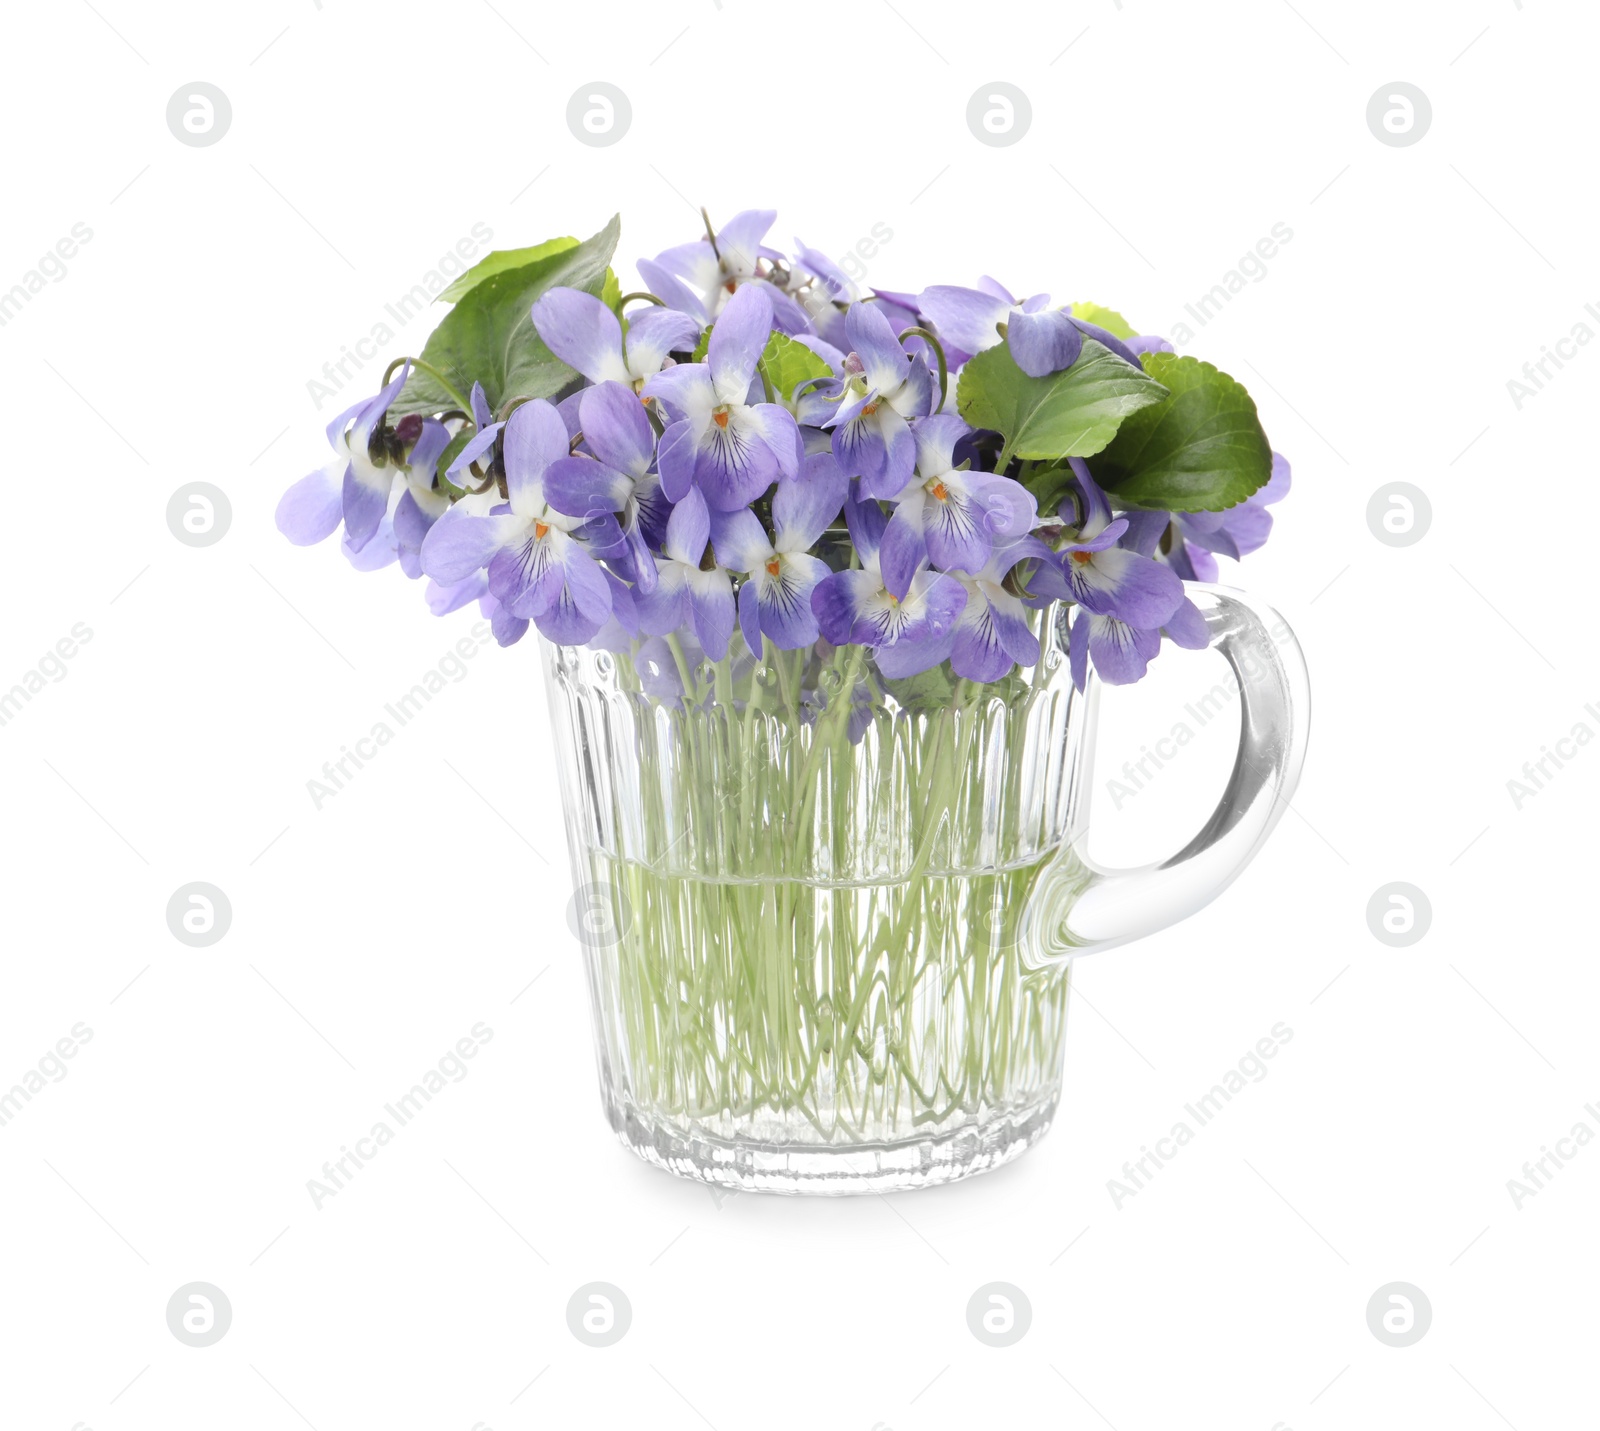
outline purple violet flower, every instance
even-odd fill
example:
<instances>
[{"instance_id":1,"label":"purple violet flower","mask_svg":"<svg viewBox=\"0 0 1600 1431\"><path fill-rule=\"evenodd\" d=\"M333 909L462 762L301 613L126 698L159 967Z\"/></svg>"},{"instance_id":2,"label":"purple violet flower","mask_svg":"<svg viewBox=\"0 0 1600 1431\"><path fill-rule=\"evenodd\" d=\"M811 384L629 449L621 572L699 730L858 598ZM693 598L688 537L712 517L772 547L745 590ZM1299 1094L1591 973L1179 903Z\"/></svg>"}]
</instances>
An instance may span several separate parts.
<instances>
[{"instance_id":1,"label":"purple violet flower","mask_svg":"<svg viewBox=\"0 0 1600 1431\"><path fill-rule=\"evenodd\" d=\"M1028 533L1037 521L1036 499L1018 482L989 473L956 470L953 455L956 444L973 430L954 413L919 419L912 428L916 449L915 476L890 499L896 506L884 535L881 560L891 589L902 594L912 572L924 558L942 570L975 573L986 565L997 547Z\"/></svg>"},{"instance_id":2,"label":"purple violet flower","mask_svg":"<svg viewBox=\"0 0 1600 1431\"><path fill-rule=\"evenodd\" d=\"M614 516L588 523L550 510L543 493L544 472L569 451L566 429L555 409L541 398L517 406L504 428L503 447L509 504L495 507L489 515L476 515L459 502L428 531L421 548L421 569L442 585L454 585L486 565L490 594L511 619L532 619L544 635L560 644L582 644L596 633L611 613L611 593L604 574L580 536L596 537L603 546L622 542Z\"/></svg>"},{"instance_id":3,"label":"purple violet flower","mask_svg":"<svg viewBox=\"0 0 1600 1431\"><path fill-rule=\"evenodd\" d=\"M1005 337L1018 367L1029 376L1043 377L1071 366L1079 357L1084 336L1090 336L1138 368L1138 356L1126 343L1098 326L1073 317L1070 306L1051 308L1049 294L1038 294L1020 302L993 279L985 277L979 290L940 285L928 288L919 296L918 305L940 334L956 346L974 355L1001 342L998 324L1006 324Z\"/></svg>"},{"instance_id":4,"label":"purple violet flower","mask_svg":"<svg viewBox=\"0 0 1600 1431\"><path fill-rule=\"evenodd\" d=\"M678 364L648 379L642 395L659 400L672 421L661 436L656 457L664 493L676 505L693 486L700 488L712 508L729 512L746 506L780 478L796 474L802 450L794 417L780 404L749 401L759 362L772 326L772 309L764 289L748 285L736 292L712 329L705 363Z\"/></svg>"},{"instance_id":5,"label":"purple violet flower","mask_svg":"<svg viewBox=\"0 0 1600 1431\"><path fill-rule=\"evenodd\" d=\"M416 417L418 433L405 459L406 488L393 512L392 521L400 563L407 577L415 579L421 576L420 551L422 542L433 525L450 507L449 496L435 486L438 461L452 437L444 424L436 420ZM413 418L407 417L397 427L397 434L404 437Z\"/></svg>"},{"instance_id":6,"label":"purple violet flower","mask_svg":"<svg viewBox=\"0 0 1600 1431\"><path fill-rule=\"evenodd\" d=\"M1109 503L1080 458L1070 459L1088 509L1077 537L1060 548L1061 570L1072 597L1088 613L1111 617L1138 629L1158 630L1184 599L1182 582L1171 568L1140 552L1117 544L1130 525L1127 515L1111 520Z\"/></svg>"},{"instance_id":7,"label":"purple violet flower","mask_svg":"<svg viewBox=\"0 0 1600 1431\"><path fill-rule=\"evenodd\" d=\"M596 296L569 288L555 288L542 295L532 307L531 319L542 340L557 357L595 384L613 381L632 384L635 390L661 369L672 351L693 351L703 325L691 316L668 307L651 307L636 311L628 320L626 335L616 314Z\"/></svg>"},{"instance_id":8,"label":"purple violet flower","mask_svg":"<svg viewBox=\"0 0 1600 1431\"><path fill-rule=\"evenodd\" d=\"M980 682L1000 681L1016 665L1031 666L1040 659L1040 642L1027 625L1028 607L1023 598L1006 589L1005 582L1012 569L1024 561L1035 562L1044 570L1054 569L1055 558L1048 548L1035 537L1024 538L996 548L981 571L957 576L968 596L956 624L940 637L930 637L917 644L905 642L877 653L879 668L891 679L920 673L947 658L958 676Z\"/></svg>"},{"instance_id":9,"label":"purple violet flower","mask_svg":"<svg viewBox=\"0 0 1600 1431\"><path fill-rule=\"evenodd\" d=\"M559 456L544 474L545 499L556 512L587 521L614 515L618 519L622 544L614 551L600 552L619 567L621 575L636 583L641 593L648 593L656 583L656 567L646 541L644 511L660 498L659 482L651 470L655 455L655 435L642 403L628 385L610 380L582 390L579 413L584 442L593 455Z\"/></svg>"},{"instance_id":10,"label":"purple violet flower","mask_svg":"<svg viewBox=\"0 0 1600 1431\"><path fill-rule=\"evenodd\" d=\"M650 268L680 279L696 297L707 320L717 314L719 304L739 286L756 275L758 260L763 257L779 258L783 255L764 247L762 241L776 218L776 210L745 210L732 217L717 234L715 244L706 236L659 253ZM647 283L655 276L645 268L648 261L640 261L639 268ZM673 301L658 287L652 287L658 296Z\"/></svg>"},{"instance_id":11,"label":"purple violet flower","mask_svg":"<svg viewBox=\"0 0 1600 1431\"><path fill-rule=\"evenodd\" d=\"M827 564L809 550L841 511L848 485L831 454L825 451L808 456L798 477L779 484L772 501L773 535L769 538L756 514L748 509L713 516L712 532L719 563L729 570L746 574L738 594L738 616L748 647L759 656L764 634L780 649L799 649L816 641L820 630L810 601L813 590L830 573Z\"/></svg>"},{"instance_id":12,"label":"purple violet flower","mask_svg":"<svg viewBox=\"0 0 1600 1431\"><path fill-rule=\"evenodd\" d=\"M342 479L342 506L347 545L357 552L374 535L387 512L395 468L386 451L378 450L383 446L382 432L386 413L404 386L411 370L408 361L391 382L357 412L348 433L342 433L334 442L336 450L342 445L349 461Z\"/></svg>"},{"instance_id":13,"label":"purple violet flower","mask_svg":"<svg viewBox=\"0 0 1600 1431\"><path fill-rule=\"evenodd\" d=\"M877 648L890 647L903 640L918 644L928 637L940 637L954 625L966 602L967 593L957 578L923 567L913 574L905 591L897 595L887 587L880 565L880 545L886 521L875 501L845 502L845 513L861 568L833 572L821 580L812 592L811 603L822 635L835 646L853 642Z\"/></svg>"},{"instance_id":14,"label":"purple violet flower","mask_svg":"<svg viewBox=\"0 0 1600 1431\"><path fill-rule=\"evenodd\" d=\"M833 452L846 476L860 478L864 497L890 497L900 492L911 477L915 462L915 443L909 424L911 419L926 416L934 406L933 377L923 358L905 352L886 317L873 303L857 302L846 313L846 329L852 352L846 356L847 398L854 398L831 418Z\"/></svg>"},{"instance_id":15,"label":"purple violet flower","mask_svg":"<svg viewBox=\"0 0 1600 1431\"><path fill-rule=\"evenodd\" d=\"M673 508L666 527L665 556L657 559L658 577L654 590L637 598L640 629L650 636L665 636L685 626L691 629L710 660L721 661L726 655L735 623L735 604L730 573L717 563L706 566L712 521L703 493L692 487Z\"/></svg>"}]
</instances>

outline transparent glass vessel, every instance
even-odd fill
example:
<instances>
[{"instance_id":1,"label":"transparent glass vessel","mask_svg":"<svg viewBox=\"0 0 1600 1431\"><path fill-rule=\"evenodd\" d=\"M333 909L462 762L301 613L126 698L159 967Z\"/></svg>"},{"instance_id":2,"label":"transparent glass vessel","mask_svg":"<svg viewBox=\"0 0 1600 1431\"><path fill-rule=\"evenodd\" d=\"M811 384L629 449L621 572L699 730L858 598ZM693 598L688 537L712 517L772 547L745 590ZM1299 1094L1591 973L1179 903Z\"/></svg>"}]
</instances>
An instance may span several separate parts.
<instances>
[{"instance_id":1,"label":"transparent glass vessel","mask_svg":"<svg viewBox=\"0 0 1600 1431\"><path fill-rule=\"evenodd\" d=\"M1047 1131L1060 1096L1071 959L1181 920L1219 892L1251 857L1280 815L1303 760L1308 702L1299 650L1279 617L1217 587L1193 592L1242 687L1242 737L1234 773L1212 819L1186 848L1162 864L1125 872L1100 869L1084 854L1097 689L1073 689L1062 612L1040 614L1041 662L992 686L963 681L944 668L910 681L885 681L862 647L779 652L709 664L671 638L621 653L545 645L546 672L593 1007L602 1097L610 1125L639 1156L680 1175L749 1190L837 1193L907 1189L950 1181L1012 1160Z\"/></svg>"}]
</instances>

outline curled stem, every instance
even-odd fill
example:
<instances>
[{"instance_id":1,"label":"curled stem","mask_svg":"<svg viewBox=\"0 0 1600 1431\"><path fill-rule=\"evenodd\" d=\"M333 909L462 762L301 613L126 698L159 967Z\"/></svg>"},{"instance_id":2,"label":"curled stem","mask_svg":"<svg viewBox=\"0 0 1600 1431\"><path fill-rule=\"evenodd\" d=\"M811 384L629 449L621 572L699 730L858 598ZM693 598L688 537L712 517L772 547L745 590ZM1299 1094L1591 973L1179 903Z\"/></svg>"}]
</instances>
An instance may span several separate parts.
<instances>
[{"instance_id":1,"label":"curled stem","mask_svg":"<svg viewBox=\"0 0 1600 1431\"><path fill-rule=\"evenodd\" d=\"M432 365L414 356L401 356L393 360L385 370L381 386L387 386L396 371L408 362L414 367L429 374L452 399L463 413L470 413L472 409L470 401L461 395L450 381Z\"/></svg>"},{"instance_id":2,"label":"curled stem","mask_svg":"<svg viewBox=\"0 0 1600 1431\"><path fill-rule=\"evenodd\" d=\"M644 300L654 305L664 307L668 306L662 298L650 292L642 291L636 291L623 295L618 301L619 310L626 307L629 302L636 300Z\"/></svg>"}]
</instances>

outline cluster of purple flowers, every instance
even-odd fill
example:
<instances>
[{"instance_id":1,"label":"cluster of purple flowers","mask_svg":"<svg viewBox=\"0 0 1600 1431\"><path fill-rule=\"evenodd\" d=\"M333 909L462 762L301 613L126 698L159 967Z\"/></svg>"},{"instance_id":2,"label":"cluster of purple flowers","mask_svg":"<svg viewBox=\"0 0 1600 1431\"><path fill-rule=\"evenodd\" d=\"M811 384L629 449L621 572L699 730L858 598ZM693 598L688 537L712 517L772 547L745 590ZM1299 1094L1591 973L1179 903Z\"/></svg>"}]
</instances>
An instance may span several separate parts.
<instances>
[{"instance_id":1,"label":"cluster of purple flowers","mask_svg":"<svg viewBox=\"0 0 1600 1431\"><path fill-rule=\"evenodd\" d=\"M332 459L284 494L278 526L297 545L321 541L343 527L342 547L359 570L398 563L409 578L427 577L427 602L440 615L477 600L502 645L518 641L531 623L552 642L623 650L677 635L717 662L739 641L752 653L854 643L869 648L886 678L912 676L946 661L959 677L990 683L1039 660L1038 611L1060 601L1073 604L1069 658L1080 688L1090 664L1113 685L1139 679L1165 636L1182 646L1204 647L1208 631L1183 582L1215 579L1217 554L1238 558L1261 546L1272 525L1267 506L1289 490L1289 465L1274 453L1271 480L1246 501L1219 512L1118 511L1079 457L1043 512L1018 463L996 471L1003 442L953 412L955 375L970 358L1004 341L1021 372L1037 379L1072 367L1089 338L1138 369L1142 353L1172 350L1158 337L1122 339L1040 294L1019 301L995 282L857 297L848 277L805 244L788 256L764 244L774 213L749 210L708 236L638 263L651 303L625 314L587 291L553 287L532 304L531 321L544 345L579 376L556 401L510 395L495 414L476 383L467 409L390 417L412 367L328 425ZM800 360L801 382L774 384L775 343Z\"/></svg>"}]
</instances>

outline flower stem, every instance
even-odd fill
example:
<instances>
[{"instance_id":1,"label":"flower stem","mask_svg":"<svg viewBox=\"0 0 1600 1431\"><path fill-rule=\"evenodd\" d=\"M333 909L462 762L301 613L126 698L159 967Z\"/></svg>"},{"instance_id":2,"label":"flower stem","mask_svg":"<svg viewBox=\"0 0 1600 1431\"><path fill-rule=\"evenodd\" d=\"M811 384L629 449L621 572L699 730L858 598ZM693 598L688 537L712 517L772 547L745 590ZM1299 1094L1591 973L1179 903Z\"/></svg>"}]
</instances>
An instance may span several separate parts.
<instances>
[{"instance_id":1,"label":"flower stem","mask_svg":"<svg viewBox=\"0 0 1600 1431\"><path fill-rule=\"evenodd\" d=\"M413 367L429 374L452 399L463 413L473 412L470 401L462 396L452 383L435 367L419 358L403 356L392 361L385 370L381 386L387 386L396 370L409 362Z\"/></svg>"}]
</instances>

